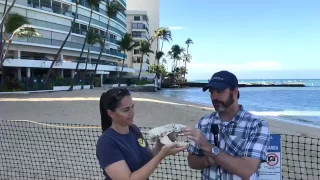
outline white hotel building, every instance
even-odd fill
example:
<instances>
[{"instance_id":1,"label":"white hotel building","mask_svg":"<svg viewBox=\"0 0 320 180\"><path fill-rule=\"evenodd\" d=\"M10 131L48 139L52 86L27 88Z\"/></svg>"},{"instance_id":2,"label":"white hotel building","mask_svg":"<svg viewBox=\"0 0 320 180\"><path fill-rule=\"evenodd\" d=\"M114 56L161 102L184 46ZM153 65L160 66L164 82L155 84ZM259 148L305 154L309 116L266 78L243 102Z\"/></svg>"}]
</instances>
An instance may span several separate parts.
<instances>
[{"instance_id":1,"label":"white hotel building","mask_svg":"<svg viewBox=\"0 0 320 180\"><path fill-rule=\"evenodd\" d=\"M147 11L135 11L131 10L133 11L127 11L127 30L132 36L133 40L138 42L142 40L150 41L149 25ZM128 62L127 60L128 67L133 67L136 71L136 75L140 70L140 66L141 66L141 72L148 72L149 70L150 60L150 56L154 56L155 55L151 53L145 54L143 58L142 67L141 64L141 59L142 57L138 47L133 50L134 51L130 51L126 54L128 54ZM156 51L152 49L154 52Z\"/></svg>"},{"instance_id":2,"label":"white hotel building","mask_svg":"<svg viewBox=\"0 0 320 180\"><path fill-rule=\"evenodd\" d=\"M47 72L55 55L60 47L68 32L75 12L75 5L74 0L17 0L16 3L10 13L18 13L26 17L32 25L38 32L42 34L42 37L33 37L25 39L15 38L11 46L4 64L6 71L6 75L14 76L20 79L24 77L39 76ZM85 33L88 29L88 25L90 14L90 9L85 0L80 0L76 22L69 38L58 58L58 62L53 66L55 71L59 73L61 77L73 77L76 66L85 37ZM121 61L123 58L123 54L117 50L118 46L115 42L120 40L123 34L127 32L127 19L126 14L118 13L116 19L111 19L110 24L108 37L106 41L106 45L101 57L101 61L98 67L97 74L116 74L118 70L121 70ZM105 12L106 8L105 2L101 1L100 5L93 12L91 25L97 33L105 36L108 19ZM90 48L90 55L91 63L88 63L87 70L93 72L94 68L100 52L100 45L96 44ZM0 0L0 13L3 14L5 0ZM135 69L125 67L123 72L135 73ZM85 69L85 60L81 60L79 69ZM82 58L85 59L87 56L87 46L86 44ZM126 0L118 0L121 5L126 7ZM8 6L11 4L12 0L8 0Z\"/></svg>"}]
</instances>

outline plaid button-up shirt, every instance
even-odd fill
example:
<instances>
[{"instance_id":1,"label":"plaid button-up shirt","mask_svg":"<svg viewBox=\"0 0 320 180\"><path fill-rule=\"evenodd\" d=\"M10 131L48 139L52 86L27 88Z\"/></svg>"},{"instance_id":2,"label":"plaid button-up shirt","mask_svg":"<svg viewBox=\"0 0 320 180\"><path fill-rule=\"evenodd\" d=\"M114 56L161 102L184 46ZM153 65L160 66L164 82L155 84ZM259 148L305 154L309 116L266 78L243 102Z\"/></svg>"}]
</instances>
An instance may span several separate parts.
<instances>
[{"instance_id":1,"label":"plaid button-up shirt","mask_svg":"<svg viewBox=\"0 0 320 180\"><path fill-rule=\"evenodd\" d=\"M208 141L214 144L214 137L211 131L211 123L218 124L219 128L219 132L218 136L221 149L229 155L239 157L249 157L265 161L266 158L267 148L269 144L269 137L270 139L269 129L267 123L262 120L255 117L250 113L243 109L242 105L238 105L241 107L231 122L222 122L218 114L219 113L214 112L203 117L202 117L196 125L196 128L200 129L205 136ZM225 170L220 167L220 174L217 166L213 165L207 168L206 168L201 171L202 179L205 180L212 180L219 179L220 175L222 180L237 180L242 178L234 174L229 173ZM205 155L203 151L195 146L193 141L191 142L188 148L188 152L201 156ZM250 180L258 180L260 165L258 169L250 178Z\"/></svg>"}]
</instances>

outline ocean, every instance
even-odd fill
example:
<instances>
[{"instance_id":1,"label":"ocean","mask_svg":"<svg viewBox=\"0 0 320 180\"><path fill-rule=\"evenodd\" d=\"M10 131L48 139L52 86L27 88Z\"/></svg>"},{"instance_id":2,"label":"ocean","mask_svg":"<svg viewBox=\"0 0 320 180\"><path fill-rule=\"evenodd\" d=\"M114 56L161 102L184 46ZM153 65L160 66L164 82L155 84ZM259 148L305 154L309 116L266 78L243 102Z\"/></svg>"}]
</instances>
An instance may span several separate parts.
<instances>
[{"instance_id":1,"label":"ocean","mask_svg":"<svg viewBox=\"0 0 320 180\"><path fill-rule=\"evenodd\" d=\"M244 80L239 80L239 83L260 82L272 82L276 83L295 82L303 82L308 87L247 87L239 88L240 94L239 103L243 105L245 109L256 115L267 117L282 121L320 127L320 79L287 79L269 80L261 79L257 80L249 79ZM210 106L212 106L209 94L208 92L202 92L202 88L181 88L179 89L162 89L160 92L163 96L200 104ZM197 82L209 82L206 80L197 80Z\"/></svg>"}]
</instances>

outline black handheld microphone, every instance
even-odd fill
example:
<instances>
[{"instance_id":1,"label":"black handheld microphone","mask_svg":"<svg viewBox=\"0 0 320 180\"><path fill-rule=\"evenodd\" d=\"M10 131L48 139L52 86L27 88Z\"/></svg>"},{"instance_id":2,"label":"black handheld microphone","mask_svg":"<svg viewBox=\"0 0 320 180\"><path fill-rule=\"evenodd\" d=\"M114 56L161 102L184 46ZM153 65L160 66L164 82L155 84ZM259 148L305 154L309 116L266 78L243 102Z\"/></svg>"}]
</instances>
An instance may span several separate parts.
<instances>
[{"instance_id":1,"label":"black handheld microphone","mask_svg":"<svg viewBox=\"0 0 320 180\"><path fill-rule=\"evenodd\" d=\"M219 141L218 140L219 128L217 124L212 124L211 127L211 132L214 136L214 140L215 146L220 147Z\"/></svg>"},{"instance_id":2,"label":"black handheld microphone","mask_svg":"<svg viewBox=\"0 0 320 180\"><path fill-rule=\"evenodd\" d=\"M220 144L218 140L219 128L220 127L216 124L212 124L211 127L211 132L214 136L214 140L215 146L218 146L216 147L220 148ZM221 176L221 172L220 165L218 165L219 175L219 179L221 180L222 174Z\"/></svg>"}]
</instances>

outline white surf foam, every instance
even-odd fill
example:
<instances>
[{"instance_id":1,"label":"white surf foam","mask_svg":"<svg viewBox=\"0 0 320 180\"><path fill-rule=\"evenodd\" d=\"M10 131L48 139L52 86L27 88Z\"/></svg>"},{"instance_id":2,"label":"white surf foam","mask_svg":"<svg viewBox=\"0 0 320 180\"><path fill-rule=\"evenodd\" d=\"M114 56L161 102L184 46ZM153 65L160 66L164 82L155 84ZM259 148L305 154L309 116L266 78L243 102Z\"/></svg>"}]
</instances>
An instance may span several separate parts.
<instances>
[{"instance_id":1,"label":"white surf foam","mask_svg":"<svg viewBox=\"0 0 320 180\"><path fill-rule=\"evenodd\" d=\"M250 111L252 114L262 116L319 116L320 118L320 111L261 111L263 112L259 111Z\"/></svg>"},{"instance_id":2,"label":"white surf foam","mask_svg":"<svg viewBox=\"0 0 320 180\"><path fill-rule=\"evenodd\" d=\"M312 124L312 122L316 122L311 117L316 117L320 119L320 111L266 111L262 112L258 111L249 111L253 114L257 116L273 118L271 119L275 120L290 123L307 126L310 127L320 128L320 126L315 124ZM305 120L311 122L309 123L301 122L298 117L302 117L309 117L311 118ZM290 117L293 117L291 120Z\"/></svg>"}]
</instances>

